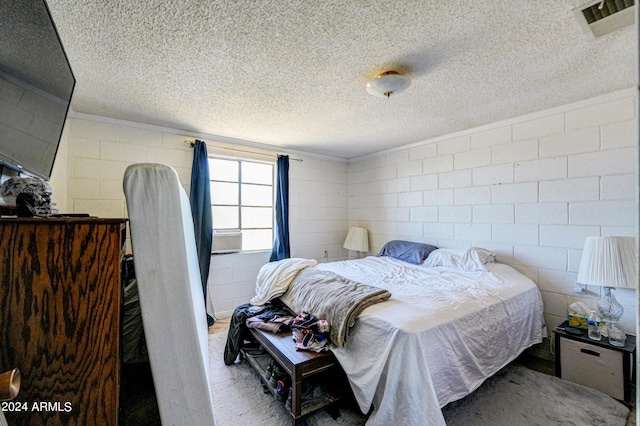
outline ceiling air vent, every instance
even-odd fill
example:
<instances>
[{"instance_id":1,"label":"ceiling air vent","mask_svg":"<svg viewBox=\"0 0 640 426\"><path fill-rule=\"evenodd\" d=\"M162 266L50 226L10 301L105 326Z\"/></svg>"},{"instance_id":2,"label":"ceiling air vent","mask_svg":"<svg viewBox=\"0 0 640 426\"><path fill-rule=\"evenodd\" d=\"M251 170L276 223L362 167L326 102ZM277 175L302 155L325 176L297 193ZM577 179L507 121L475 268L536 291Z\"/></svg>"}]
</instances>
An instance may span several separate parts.
<instances>
[{"instance_id":1,"label":"ceiling air vent","mask_svg":"<svg viewBox=\"0 0 640 426\"><path fill-rule=\"evenodd\" d=\"M575 9L573 11L584 32L592 38L596 38L618 30L633 24L635 17L635 0L596 0L590 2Z\"/></svg>"}]
</instances>

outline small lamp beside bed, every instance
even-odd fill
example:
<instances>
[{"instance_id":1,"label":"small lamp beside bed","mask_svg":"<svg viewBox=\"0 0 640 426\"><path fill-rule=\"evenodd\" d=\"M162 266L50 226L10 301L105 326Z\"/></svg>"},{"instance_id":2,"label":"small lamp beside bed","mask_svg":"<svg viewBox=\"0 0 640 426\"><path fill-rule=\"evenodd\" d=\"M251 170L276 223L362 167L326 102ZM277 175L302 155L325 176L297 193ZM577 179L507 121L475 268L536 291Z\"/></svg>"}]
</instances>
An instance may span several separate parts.
<instances>
[{"instance_id":1,"label":"small lamp beside bed","mask_svg":"<svg viewBox=\"0 0 640 426\"><path fill-rule=\"evenodd\" d=\"M369 250L368 233L367 229L360 227L350 227L346 238L343 247L348 250L351 250L359 252L368 252ZM360 256L358 252L358 257Z\"/></svg>"},{"instance_id":2,"label":"small lamp beside bed","mask_svg":"<svg viewBox=\"0 0 640 426\"><path fill-rule=\"evenodd\" d=\"M625 310L615 298L615 288L635 288L637 284L636 251L636 239L632 237L588 237L585 242L577 279L579 283L604 287L604 293L598 304L598 309L600 316L604 320L609 332L609 342L615 346L624 346L624 340L618 341L610 336L622 333L616 325Z\"/></svg>"}]
</instances>

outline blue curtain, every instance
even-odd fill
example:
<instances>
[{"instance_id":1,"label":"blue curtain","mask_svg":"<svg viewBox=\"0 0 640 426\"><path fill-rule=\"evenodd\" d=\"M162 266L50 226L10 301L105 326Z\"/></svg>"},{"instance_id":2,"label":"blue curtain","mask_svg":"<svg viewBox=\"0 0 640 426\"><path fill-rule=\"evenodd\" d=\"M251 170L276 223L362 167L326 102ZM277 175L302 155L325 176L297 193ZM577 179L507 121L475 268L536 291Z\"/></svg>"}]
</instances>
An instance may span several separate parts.
<instances>
[{"instance_id":1,"label":"blue curtain","mask_svg":"<svg viewBox=\"0 0 640 426\"><path fill-rule=\"evenodd\" d=\"M278 156L277 165L277 174L276 197L275 213L276 219L275 239L270 259L270 261L275 261L291 257L290 256L289 229L288 216L288 193L289 183L288 179L289 161L289 156Z\"/></svg>"},{"instance_id":2,"label":"blue curtain","mask_svg":"<svg viewBox=\"0 0 640 426\"><path fill-rule=\"evenodd\" d=\"M207 148L205 143L200 140L196 140L194 147L194 152L192 168L190 191L190 202L193 218L196 244L205 305L206 307L207 284L209 273L211 254L213 221L212 216L210 188L210 178ZM214 318L207 313L207 319L209 326L214 323Z\"/></svg>"}]
</instances>

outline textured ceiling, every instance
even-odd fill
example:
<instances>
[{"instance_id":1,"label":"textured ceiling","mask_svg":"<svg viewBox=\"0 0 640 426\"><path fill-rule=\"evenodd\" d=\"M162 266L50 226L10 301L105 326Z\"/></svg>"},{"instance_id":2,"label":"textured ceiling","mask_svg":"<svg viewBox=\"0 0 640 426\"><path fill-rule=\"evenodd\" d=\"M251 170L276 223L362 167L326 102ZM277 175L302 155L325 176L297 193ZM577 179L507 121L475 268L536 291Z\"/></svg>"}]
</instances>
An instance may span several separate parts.
<instances>
[{"instance_id":1,"label":"textured ceiling","mask_svg":"<svg viewBox=\"0 0 640 426\"><path fill-rule=\"evenodd\" d=\"M77 80L71 108L75 111L347 158L351 158L634 86L636 62L634 31L632 26L593 41L584 35L571 10L587 0L396 1L214 0L47 0ZM387 99L368 95L364 86L370 78L390 68L408 74L413 82L407 91Z\"/></svg>"}]
</instances>

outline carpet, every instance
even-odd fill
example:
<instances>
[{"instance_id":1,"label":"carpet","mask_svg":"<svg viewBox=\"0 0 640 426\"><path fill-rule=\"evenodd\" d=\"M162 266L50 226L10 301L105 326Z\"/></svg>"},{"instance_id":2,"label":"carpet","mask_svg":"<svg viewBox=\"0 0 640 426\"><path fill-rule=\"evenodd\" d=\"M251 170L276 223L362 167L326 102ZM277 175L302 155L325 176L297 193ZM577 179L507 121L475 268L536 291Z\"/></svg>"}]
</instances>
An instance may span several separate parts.
<instances>
[{"instance_id":1,"label":"carpet","mask_svg":"<svg viewBox=\"0 0 640 426\"><path fill-rule=\"evenodd\" d=\"M537 372L521 366L509 365L488 380L475 392L463 399L449 404L442 409L447 425L499 426L506 425L600 425L604 426L617 425L625 425L629 411L623 404L605 394L590 388Z\"/></svg>"},{"instance_id":2,"label":"carpet","mask_svg":"<svg viewBox=\"0 0 640 426\"><path fill-rule=\"evenodd\" d=\"M629 410L624 405L601 392L516 365L510 365L485 382L480 388L467 397L446 406L442 411L448 426L477 425L498 426L505 425L568 425L583 426L602 425L610 426L625 425ZM264 393L257 373L245 362L237 362L229 367L223 363L223 351L226 339L226 333L209 334L209 349L215 414L217 426L254 425L277 426L291 424L291 419L282 404L275 400L270 393ZM344 402L339 406L340 416L335 420L326 412L322 410L307 417L308 426L351 425L364 425L366 418L353 403Z\"/></svg>"}]
</instances>

